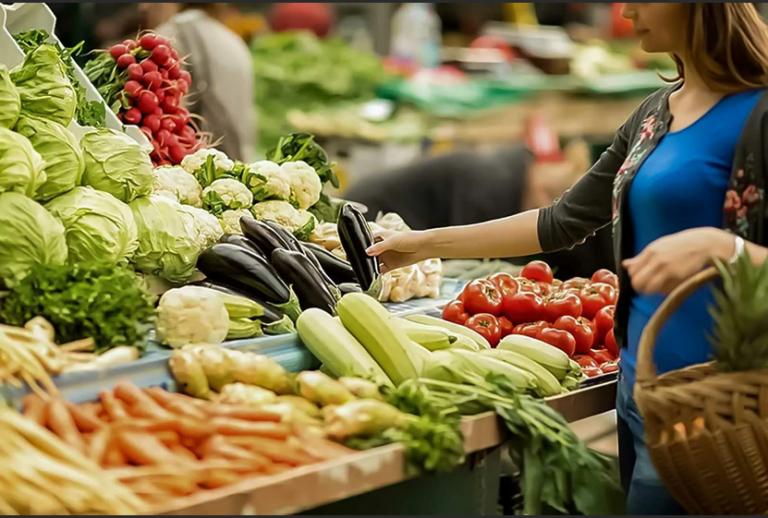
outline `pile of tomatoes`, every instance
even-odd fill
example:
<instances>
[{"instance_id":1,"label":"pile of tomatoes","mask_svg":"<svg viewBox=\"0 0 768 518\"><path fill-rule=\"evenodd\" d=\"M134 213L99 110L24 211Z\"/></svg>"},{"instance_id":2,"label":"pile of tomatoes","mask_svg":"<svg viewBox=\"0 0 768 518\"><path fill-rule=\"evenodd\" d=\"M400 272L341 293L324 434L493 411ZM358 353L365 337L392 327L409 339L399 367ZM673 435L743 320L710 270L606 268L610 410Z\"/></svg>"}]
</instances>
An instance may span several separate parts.
<instances>
[{"instance_id":1,"label":"pile of tomatoes","mask_svg":"<svg viewBox=\"0 0 768 518\"><path fill-rule=\"evenodd\" d=\"M575 278L563 282L554 278L551 268L544 261L533 261L525 266L517 277L507 273L498 273L469 282L458 297L443 308L443 319L465 326L484 336L494 348L506 335L518 334L535 338L559 348L580 364L584 373L589 377L618 370L619 351L613 332L615 306L618 296L618 277L608 270L598 270L591 279Z\"/></svg>"}]
</instances>

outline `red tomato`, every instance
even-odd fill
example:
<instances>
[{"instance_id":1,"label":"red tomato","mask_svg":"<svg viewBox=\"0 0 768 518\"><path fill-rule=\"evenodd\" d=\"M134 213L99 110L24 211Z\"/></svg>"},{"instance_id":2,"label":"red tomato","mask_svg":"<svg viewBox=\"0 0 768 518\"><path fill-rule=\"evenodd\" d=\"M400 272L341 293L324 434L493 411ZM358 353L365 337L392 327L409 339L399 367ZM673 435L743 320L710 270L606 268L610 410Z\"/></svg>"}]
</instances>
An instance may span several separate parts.
<instances>
[{"instance_id":1,"label":"red tomato","mask_svg":"<svg viewBox=\"0 0 768 518\"><path fill-rule=\"evenodd\" d=\"M607 304L611 305L615 305L617 301L618 295L617 291L611 285L603 283L593 283L591 286L592 289L597 291L603 298Z\"/></svg>"},{"instance_id":2,"label":"red tomato","mask_svg":"<svg viewBox=\"0 0 768 518\"><path fill-rule=\"evenodd\" d=\"M528 292L507 293L503 298L502 312L511 322L517 324L533 322L541 318L542 308L542 301L540 297L534 293Z\"/></svg>"},{"instance_id":3,"label":"red tomato","mask_svg":"<svg viewBox=\"0 0 768 518\"><path fill-rule=\"evenodd\" d=\"M590 327L592 331L594 338L593 344L597 343L597 333L598 331L597 326L594 321L591 320L584 317L580 317L580 320Z\"/></svg>"},{"instance_id":4,"label":"red tomato","mask_svg":"<svg viewBox=\"0 0 768 518\"><path fill-rule=\"evenodd\" d=\"M596 326L596 342L601 344L605 342L605 338L609 331L613 329L614 323L614 318L615 306L611 305L602 308L598 311L595 317L594 322Z\"/></svg>"},{"instance_id":5,"label":"red tomato","mask_svg":"<svg viewBox=\"0 0 768 518\"><path fill-rule=\"evenodd\" d=\"M513 333L514 326L505 316L501 316L497 318L499 325L501 333L501 339Z\"/></svg>"},{"instance_id":6,"label":"red tomato","mask_svg":"<svg viewBox=\"0 0 768 518\"><path fill-rule=\"evenodd\" d=\"M469 318L466 322L466 327L476 332L485 338L489 343L494 348L499 342L501 338L501 330L496 317L490 314L478 314Z\"/></svg>"},{"instance_id":7,"label":"red tomato","mask_svg":"<svg viewBox=\"0 0 768 518\"><path fill-rule=\"evenodd\" d=\"M467 285L463 291L464 299L464 306L467 312L471 314L475 314L488 313L494 315L499 315L502 307L502 294L492 283L486 280L473 280Z\"/></svg>"},{"instance_id":8,"label":"red tomato","mask_svg":"<svg viewBox=\"0 0 768 518\"><path fill-rule=\"evenodd\" d=\"M562 290L574 290L574 289L579 291L590 284L590 280L585 278L580 277L576 277L571 279L564 282L561 287Z\"/></svg>"},{"instance_id":9,"label":"red tomato","mask_svg":"<svg viewBox=\"0 0 768 518\"><path fill-rule=\"evenodd\" d=\"M619 365L615 362L605 362L607 363L603 363L600 367L600 370L604 373L608 373L615 372L619 370Z\"/></svg>"},{"instance_id":10,"label":"red tomato","mask_svg":"<svg viewBox=\"0 0 768 518\"><path fill-rule=\"evenodd\" d=\"M574 355L573 359L582 369L587 368L598 368L599 366L598 362L592 357L588 355Z\"/></svg>"},{"instance_id":11,"label":"red tomato","mask_svg":"<svg viewBox=\"0 0 768 518\"><path fill-rule=\"evenodd\" d=\"M562 316L568 315L577 318L582 315L582 305L579 297L572 293L564 292L558 292L547 299L544 305L543 314L544 319L548 322L553 322Z\"/></svg>"},{"instance_id":12,"label":"red tomato","mask_svg":"<svg viewBox=\"0 0 768 518\"><path fill-rule=\"evenodd\" d=\"M535 281L535 285L538 286L542 296L547 296L553 293L553 287L551 284L539 281Z\"/></svg>"},{"instance_id":13,"label":"red tomato","mask_svg":"<svg viewBox=\"0 0 768 518\"><path fill-rule=\"evenodd\" d=\"M591 279L592 283L603 283L607 284L611 286L615 289L619 288L618 280L618 276L612 272L606 269L600 269L594 273Z\"/></svg>"},{"instance_id":14,"label":"red tomato","mask_svg":"<svg viewBox=\"0 0 768 518\"><path fill-rule=\"evenodd\" d=\"M463 304L465 300L465 293L463 289L457 297L456 300L460 301Z\"/></svg>"},{"instance_id":15,"label":"red tomato","mask_svg":"<svg viewBox=\"0 0 768 518\"><path fill-rule=\"evenodd\" d=\"M582 304L582 316L590 319L594 319L598 311L607 305L602 295L596 290L589 286L582 289L578 294Z\"/></svg>"},{"instance_id":16,"label":"red tomato","mask_svg":"<svg viewBox=\"0 0 768 518\"><path fill-rule=\"evenodd\" d=\"M598 367L589 367L585 368L581 369L582 374L583 374L590 378L598 376L603 374L603 371Z\"/></svg>"},{"instance_id":17,"label":"red tomato","mask_svg":"<svg viewBox=\"0 0 768 518\"><path fill-rule=\"evenodd\" d=\"M509 292L516 293L519 288L519 284L511 274L504 272L499 272L489 276L487 280L493 284L502 294L502 296Z\"/></svg>"},{"instance_id":18,"label":"red tomato","mask_svg":"<svg viewBox=\"0 0 768 518\"><path fill-rule=\"evenodd\" d=\"M448 303L444 308L442 314L442 318L447 321L455 323L460 325L464 325L470 315L466 311L462 302L458 300L455 300Z\"/></svg>"},{"instance_id":19,"label":"red tomato","mask_svg":"<svg viewBox=\"0 0 768 518\"><path fill-rule=\"evenodd\" d=\"M573 337L575 341L575 351L579 354L585 354L589 352L594 340L594 335L591 326L582 320L567 315L559 317L554 325L554 328L569 332Z\"/></svg>"},{"instance_id":20,"label":"red tomato","mask_svg":"<svg viewBox=\"0 0 768 518\"><path fill-rule=\"evenodd\" d=\"M601 365L607 362L612 362L614 359L612 355L608 351L604 349L592 349L587 352L599 365Z\"/></svg>"},{"instance_id":21,"label":"red tomato","mask_svg":"<svg viewBox=\"0 0 768 518\"><path fill-rule=\"evenodd\" d=\"M607 351L615 357L619 357L620 352L614 335L614 330L610 329L607 334L605 340L605 347Z\"/></svg>"},{"instance_id":22,"label":"red tomato","mask_svg":"<svg viewBox=\"0 0 768 518\"><path fill-rule=\"evenodd\" d=\"M546 328L539 331L537 335L537 339L554 346L560 349L570 357L574 355L576 344L574 337L566 331L552 328Z\"/></svg>"},{"instance_id":23,"label":"red tomato","mask_svg":"<svg viewBox=\"0 0 768 518\"><path fill-rule=\"evenodd\" d=\"M541 281L547 283L552 283L554 277L551 269L548 264L543 261L537 260L529 263L522 268L520 275L523 277L535 281Z\"/></svg>"},{"instance_id":24,"label":"red tomato","mask_svg":"<svg viewBox=\"0 0 768 518\"><path fill-rule=\"evenodd\" d=\"M519 324L513 329L512 334L524 335L533 338L537 338L539 331L549 326L544 322L538 322L536 323Z\"/></svg>"},{"instance_id":25,"label":"red tomato","mask_svg":"<svg viewBox=\"0 0 768 518\"><path fill-rule=\"evenodd\" d=\"M534 282L523 277L516 277L515 279L518 284L518 292L531 292L541 296L541 288Z\"/></svg>"}]
</instances>

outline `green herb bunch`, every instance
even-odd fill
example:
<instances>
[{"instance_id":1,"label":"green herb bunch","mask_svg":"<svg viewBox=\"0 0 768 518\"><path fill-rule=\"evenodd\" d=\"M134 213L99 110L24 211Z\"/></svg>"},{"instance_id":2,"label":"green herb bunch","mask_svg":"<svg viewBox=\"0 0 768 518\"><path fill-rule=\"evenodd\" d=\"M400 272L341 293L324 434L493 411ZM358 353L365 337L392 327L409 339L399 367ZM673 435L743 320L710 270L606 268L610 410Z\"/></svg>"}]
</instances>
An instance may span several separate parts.
<instances>
[{"instance_id":1,"label":"green herb bunch","mask_svg":"<svg viewBox=\"0 0 768 518\"><path fill-rule=\"evenodd\" d=\"M95 342L95 352L101 353L118 346L133 346L144 350L147 334L151 329L155 318L154 298L145 293L139 277L129 269L118 266L74 265L36 265L27 277L13 287L1 302L0 319L9 325L22 326L31 319L38 316L43 317L54 326L57 343L66 343L85 338L93 338Z\"/></svg>"}]
</instances>

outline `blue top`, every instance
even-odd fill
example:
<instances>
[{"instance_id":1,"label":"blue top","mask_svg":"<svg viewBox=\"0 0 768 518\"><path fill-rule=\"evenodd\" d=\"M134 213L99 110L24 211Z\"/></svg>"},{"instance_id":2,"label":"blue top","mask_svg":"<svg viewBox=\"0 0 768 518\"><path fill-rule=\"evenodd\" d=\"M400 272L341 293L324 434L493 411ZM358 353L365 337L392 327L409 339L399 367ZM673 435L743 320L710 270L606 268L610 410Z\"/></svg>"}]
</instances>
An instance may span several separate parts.
<instances>
[{"instance_id":1,"label":"blue top","mask_svg":"<svg viewBox=\"0 0 768 518\"><path fill-rule=\"evenodd\" d=\"M659 238L688 229L700 227L722 228L725 196L734 158L736 145L748 117L764 90L754 90L725 97L694 123L680 131L667 133L641 166L631 184L628 195L629 211L633 233L633 256L637 255L648 245ZM711 287L704 287L686 300L660 331L655 348L655 361L659 374L709 360L711 346L708 340L712 327L712 319L707 310L713 301ZM631 302L628 329L628 349L622 352L622 374L634 385L639 341L644 328L663 300L665 296L635 294Z\"/></svg>"}]
</instances>

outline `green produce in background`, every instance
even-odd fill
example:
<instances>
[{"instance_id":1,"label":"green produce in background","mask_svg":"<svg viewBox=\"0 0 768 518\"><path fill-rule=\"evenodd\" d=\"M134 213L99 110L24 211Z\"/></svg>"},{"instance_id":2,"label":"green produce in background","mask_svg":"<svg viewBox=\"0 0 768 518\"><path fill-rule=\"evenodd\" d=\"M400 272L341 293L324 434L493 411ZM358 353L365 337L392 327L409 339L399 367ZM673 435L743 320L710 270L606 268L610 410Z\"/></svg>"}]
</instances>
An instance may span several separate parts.
<instances>
[{"instance_id":1,"label":"green produce in background","mask_svg":"<svg viewBox=\"0 0 768 518\"><path fill-rule=\"evenodd\" d=\"M19 116L21 107L21 101L20 96L10 76L10 72L5 65L0 64L0 127L10 129L15 125Z\"/></svg>"},{"instance_id":2,"label":"green produce in background","mask_svg":"<svg viewBox=\"0 0 768 518\"><path fill-rule=\"evenodd\" d=\"M137 248L137 229L130 208L110 194L87 187L76 187L75 189L50 201L45 208L64 224L70 263L87 262L113 264L126 262Z\"/></svg>"},{"instance_id":3,"label":"green produce in background","mask_svg":"<svg viewBox=\"0 0 768 518\"><path fill-rule=\"evenodd\" d=\"M32 198L46 179L45 162L26 137L5 128L0 128L0 193L8 191L18 192Z\"/></svg>"},{"instance_id":4,"label":"green produce in background","mask_svg":"<svg viewBox=\"0 0 768 518\"><path fill-rule=\"evenodd\" d=\"M35 264L50 265L61 265L67 262L67 250L65 238L64 227L38 203L23 195L15 192L0 193L0 257L0 278L11 286L24 277Z\"/></svg>"},{"instance_id":5,"label":"green produce in background","mask_svg":"<svg viewBox=\"0 0 768 518\"><path fill-rule=\"evenodd\" d=\"M20 94L22 112L50 119L67 127L73 118L77 104L77 96L74 88L67 77L66 67L55 47L51 45L45 44L38 47L26 55L21 67L14 69L11 73L11 77Z\"/></svg>"},{"instance_id":6,"label":"green produce in background","mask_svg":"<svg viewBox=\"0 0 768 518\"><path fill-rule=\"evenodd\" d=\"M74 135L63 126L50 120L34 116L22 115L16 124L15 131L28 138L34 148L41 156L45 162L46 181L37 190L35 200L46 201L71 190L76 186L80 184L85 165L80 146Z\"/></svg>"},{"instance_id":7,"label":"green produce in background","mask_svg":"<svg viewBox=\"0 0 768 518\"><path fill-rule=\"evenodd\" d=\"M138 198L129 204L137 227L139 245L132 259L137 269L145 273L157 275L173 283L183 283L190 277L195 268L198 255L200 251L197 232L192 219L181 213L178 203L165 197L152 195Z\"/></svg>"},{"instance_id":8,"label":"green produce in background","mask_svg":"<svg viewBox=\"0 0 768 518\"><path fill-rule=\"evenodd\" d=\"M151 193L154 179L153 166L148 153L135 141L123 133L110 129L100 129L85 134L80 141L85 161L85 171L83 175L83 184L111 194L124 203L129 203L140 196L145 196Z\"/></svg>"}]
</instances>

